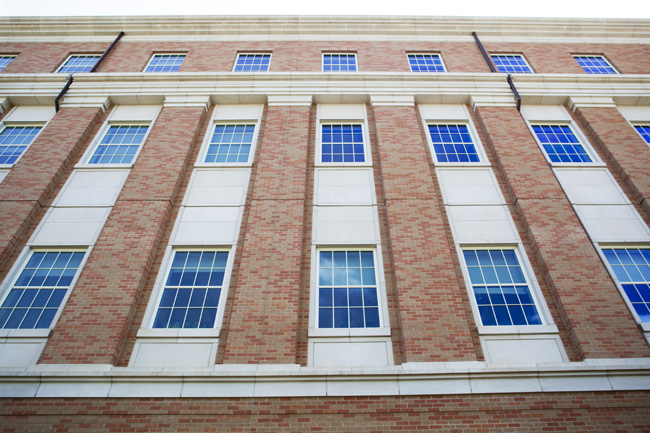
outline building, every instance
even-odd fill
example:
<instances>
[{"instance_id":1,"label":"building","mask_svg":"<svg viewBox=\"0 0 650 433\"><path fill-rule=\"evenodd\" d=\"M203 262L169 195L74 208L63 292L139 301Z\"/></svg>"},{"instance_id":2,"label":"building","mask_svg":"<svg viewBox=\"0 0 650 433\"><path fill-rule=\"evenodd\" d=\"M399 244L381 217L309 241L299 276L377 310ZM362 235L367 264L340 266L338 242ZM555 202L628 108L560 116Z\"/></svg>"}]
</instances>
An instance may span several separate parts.
<instances>
[{"instance_id":1,"label":"building","mask_svg":"<svg viewBox=\"0 0 650 433\"><path fill-rule=\"evenodd\" d=\"M111 18L0 18L0 122L0 398L3 431L416 431L650 431L650 20L504 19L408 17L115 17Z\"/></svg>"}]
</instances>

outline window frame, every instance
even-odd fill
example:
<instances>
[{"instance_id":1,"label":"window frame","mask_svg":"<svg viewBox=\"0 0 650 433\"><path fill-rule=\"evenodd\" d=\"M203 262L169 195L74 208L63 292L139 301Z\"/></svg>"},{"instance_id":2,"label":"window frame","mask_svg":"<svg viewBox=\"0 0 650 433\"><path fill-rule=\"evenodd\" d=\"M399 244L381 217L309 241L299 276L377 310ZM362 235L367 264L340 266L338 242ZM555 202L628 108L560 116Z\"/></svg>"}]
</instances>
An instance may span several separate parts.
<instances>
[{"instance_id":1,"label":"window frame","mask_svg":"<svg viewBox=\"0 0 650 433\"><path fill-rule=\"evenodd\" d=\"M68 56L57 68L55 72L56 73L72 74L79 73L90 73L90 71L97 63L101 57L101 54L85 53L73 53ZM61 71L66 65L73 57L95 57L97 61L93 65L88 71L81 71L69 72Z\"/></svg>"},{"instance_id":2,"label":"window frame","mask_svg":"<svg viewBox=\"0 0 650 433\"><path fill-rule=\"evenodd\" d=\"M272 59L272 52L238 52L236 56L235 61L233 65L232 72L241 73L254 73L269 72ZM240 71L236 69L239 63L240 56L248 56L250 55L255 55L268 56L268 64L266 70L250 71Z\"/></svg>"},{"instance_id":3,"label":"window frame","mask_svg":"<svg viewBox=\"0 0 650 433\"><path fill-rule=\"evenodd\" d=\"M315 167L322 167L369 166L372 166L371 153L369 148L370 143L366 119L357 120L355 119L344 119L340 120L334 119L319 119L318 125L316 149L316 160ZM362 129L364 152L364 162L347 162L343 161L339 162L322 162L323 128L325 125L359 125Z\"/></svg>"},{"instance_id":4,"label":"window frame","mask_svg":"<svg viewBox=\"0 0 650 433\"><path fill-rule=\"evenodd\" d=\"M17 56L17 54L0 54L0 60L6 59L10 59L5 65L1 67L0 72L4 71L5 68L10 65L12 61L13 62Z\"/></svg>"},{"instance_id":5,"label":"window frame","mask_svg":"<svg viewBox=\"0 0 650 433\"><path fill-rule=\"evenodd\" d=\"M194 167L251 167L255 158L255 154L259 137L260 124L259 119L243 119L239 120L221 119L217 119L213 118L209 125L203 141L202 146ZM249 156L247 162L204 162L207 155L215 129L219 125L253 125L254 129Z\"/></svg>"},{"instance_id":6,"label":"window frame","mask_svg":"<svg viewBox=\"0 0 650 433\"><path fill-rule=\"evenodd\" d=\"M583 70L585 74L590 75L619 75L622 73L618 69L613 66L612 62L607 59L604 55L600 54L571 54L574 59ZM583 58L599 58L607 64L609 68L615 72L613 73L592 73L588 72L585 68L577 59L582 57Z\"/></svg>"},{"instance_id":7,"label":"window frame","mask_svg":"<svg viewBox=\"0 0 650 433\"><path fill-rule=\"evenodd\" d=\"M433 52L407 52L406 55L408 64L410 68L410 72L419 73L439 73L448 72L441 53ZM424 56L437 56L439 59L443 69L442 71L413 71L413 69L410 60L410 56L419 56L417 55Z\"/></svg>"},{"instance_id":8,"label":"window frame","mask_svg":"<svg viewBox=\"0 0 650 433\"><path fill-rule=\"evenodd\" d=\"M645 141L648 146L650 146L650 122L630 122L632 126L642 139L643 140ZM643 134L639 131L638 127L647 128L648 130L648 138L647 141Z\"/></svg>"},{"instance_id":9,"label":"window frame","mask_svg":"<svg viewBox=\"0 0 650 433\"><path fill-rule=\"evenodd\" d=\"M328 52L322 52L321 71L327 73L351 73L360 72L360 70L357 52L348 52L344 51L338 52L326 51ZM326 71L325 68L325 57L328 55L335 55L342 56L340 55L352 56L354 57L355 65L355 70L353 71L348 70L346 71L337 70L337 71L332 70Z\"/></svg>"},{"instance_id":10,"label":"window frame","mask_svg":"<svg viewBox=\"0 0 650 433\"><path fill-rule=\"evenodd\" d=\"M558 332L554 324L540 288L539 283L535 275L531 264L521 244L457 244L457 251L465 284L476 324L480 335L499 333L507 334L510 333L539 333L549 329ZM464 255L464 251L476 251L478 250L507 250L514 251L525 278L529 291L542 323L535 325L483 325L466 261Z\"/></svg>"},{"instance_id":11,"label":"window frame","mask_svg":"<svg viewBox=\"0 0 650 433\"><path fill-rule=\"evenodd\" d=\"M40 129L31 142L27 145L25 149L21 154L16 160L16 161L10 164L0 164L0 169L10 169L14 167L20 160L43 131L48 123L46 122L14 122L10 121L4 122L0 122L0 135L8 128L25 127L39 127Z\"/></svg>"},{"instance_id":12,"label":"window frame","mask_svg":"<svg viewBox=\"0 0 650 433\"><path fill-rule=\"evenodd\" d=\"M512 74L530 74L535 73L535 71L527 60L523 53L502 53L490 53L490 60L495 67L499 73ZM493 56L499 57L506 56L517 57L521 59L529 70L528 72L515 72L501 71L498 66L495 62Z\"/></svg>"},{"instance_id":13,"label":"window frame","mask_svg":"<svg viewBox=\"0 0 650 433\"><path fill-rule=\"evenodd\" d=\"M44 252L83 252L84 256L80 262L78 269L69 285L66 289L66 293L61 302L48 328L28 329L4 328L0 328L0 337L20 337L24 336L41 337L48 337L52 329L54 329L80 276L93 248L92 246L84 247L46 246L42 247L38 246L26 246L21 253L0 285L0 306L3 305L6 299L11 292L24 269L26 265L35 253Z\"/></svg>"},{"instance_id":14,"label":"window frame","mask_svg":"<svg viewBox=\"0 0 650 433\"><path fill-rule=\"evenodd\" d=\"M604 165L596 152L586 137L573 121L557 120L543 121L534 121L532 122L526 119L530 132L534 138L540 150L550 166L555 167L598 167ZM571 131L592 161L590 162L553 162L544 148L542 143L533 129L534 126L568 126Z\"/></svg>"},{"instance_id":15,"label":"window frame","mask_svg":"<svg viewBox=\"0 0 650 433\"><path fill-rule=\"evenodd\" d=\"M155 121L122 121L124 120L116 121L107 120L97 134L96 134L87 150L81 159L81 162L75 167L80 168L131 168L137 160L152 130ZM134 155L132 161L128 163L113 164L109 163L90 163L91 158L93 157L102 140L106 135L112 126L147 126L147 130L138 149Z\"/></svg>"},{"instance_id":16,"label":"window frame","mask_svg":"<svg viewBox=\"0 0 650 433\"><path fill-rule=\"evenodd\" d=\"M143 70L144 73L153 73L157 74L162 73L174 73L179 72L182 67L187 56L187 52L154 52ZM150 71L146 70L151 66L152 61L158 56L180 56L183 55L183 61L179 67L178 71Z\"/></svg>"},{"instance_id":17,"label":"window frame","mask_svg":"<svg viewBox=\"0 0 650 433\"><path fill-rule=\"evenodd\" d=\"M481 141L472 121L468 119L456 120L435 120L433 119L429 120L423 119L424 128L431 157L435 166L444 167L450 167L469 166L473 167L482 166L490 166L490 164ZM469 161L465 162L440 162L437 157L429 129L430 125L442 125L449 126L462 125L467 127L478 155L480 161L474 162Z\"/></svg>"}]
</instances>

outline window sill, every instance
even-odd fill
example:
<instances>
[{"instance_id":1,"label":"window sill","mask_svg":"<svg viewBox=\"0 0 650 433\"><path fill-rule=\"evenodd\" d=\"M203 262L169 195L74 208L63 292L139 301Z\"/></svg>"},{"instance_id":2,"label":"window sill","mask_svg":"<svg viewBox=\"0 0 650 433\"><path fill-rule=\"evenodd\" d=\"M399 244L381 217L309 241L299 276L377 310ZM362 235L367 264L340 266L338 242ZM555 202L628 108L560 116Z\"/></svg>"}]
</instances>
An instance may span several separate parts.
<instances>
[{"instance_id":1,"label":"window sill","mask_svg":"<svg viewBox=\"0 0 650 433\"><path fill-rule=\"evenodd\" d=\"M194 168L200 169L205 168L252 168L252 162L247 162L245 163L198 163L194 164Z\"/></svg>"},{"instance_id":2,"label":"window sill","mask_svg":"<svg viewBox=\"0 0 650 433\"><path fill-rule=\"evenodd\" d=\"M483 336L486 335L502 335L525 334L558 334L559 332L556 325L529 325L525 326L478 326L479 335Z\"/></svg>"},{"instance_id":3,"label":"window sill","mask_svg":"<svg viewBox=\"0 0 650 433\"><path fill-rule=\"evenodd\" d=\"M0 338L48 338L50 334L51 330L49 329L0 329Z\"/></svg>"},{"instance_id":4,"label":"window sill","mask_svg":"<svg viewBox=\"0 0 650 433\"><path fill-rule=\"evenodd\" d=\"M391 336L390 328L329 328L325 329L317 328L309 328L308 335L310 337L387 337Z\"/></svg>"},{"instance_id":5,"label":"window sill","mask_svg":"<svg viewBox=\"0 0 650 433\"><path fill-rule=\"evenodd\" d=\"M99 169L103 170L112 169L131 169L134 165L133 163L129 164L94 164L80 163L74 166L75 169Z\"/></svg>"},{"instance_id":6,"label":"window sill","mask_svg":"<svg viewBox=\"0 0 650 433\"><path fill-rule=\"evenodd\" d=\"M175 338L179 337L188 338L219 338L221 328L201 329L162 329L140 328L137 334L137 338Z\"/></svg>"}]
</instances>

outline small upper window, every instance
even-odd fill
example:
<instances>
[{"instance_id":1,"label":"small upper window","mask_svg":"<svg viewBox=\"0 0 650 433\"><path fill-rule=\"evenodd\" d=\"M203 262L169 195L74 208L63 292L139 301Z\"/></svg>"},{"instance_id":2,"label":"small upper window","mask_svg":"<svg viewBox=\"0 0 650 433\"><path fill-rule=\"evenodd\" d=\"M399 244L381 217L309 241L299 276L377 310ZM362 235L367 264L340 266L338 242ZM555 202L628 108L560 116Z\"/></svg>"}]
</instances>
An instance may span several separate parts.
<instances>
[{"instance_id":1,"label":"small upper window","mask_svg":"<svg viewBox=\"0 0 650 433\"><path fill-rule=\"evenodd\" d=\"M15 163L24 152L41 130L41 126L7 126L0 133L0 165L11 164Z\"/></svg>"},{"instance_id":2,"label":"small upper window","mask_svg":"<svg viewBox=\"0 0 650 433\"><path fill-rule=\"evenodd\" d=\"M141 145L148 130L148 125L110 125L90 159L88 164L130 164L133 160Z\"/></svg>"},{"instance_id":3,"label":"small upper window","mask_svg":"<svg viewBox=\"0 0 650 433\"><path fill-rule=\"evenodd\" d=\"M548 157L552 163L591 163L593 161L581 143L568 125L533 125L532 128Z\"/></svg>"},{"instance_id":4,"label":"small upper window","mask_svg":"<svg viewBox=\"0 0 650 433\"><path fill-rule=\"evenodd\" d=\"M12 62L15 57L16 56L6 55L0 55L0 71L1 71Z\"/></svg>"},{"instance_id":5,"label":"small upper window","mask_svg":"<svg viewBox=\"0 0 650 433\"><path fill-rule=\"evenodd\" d=\"M155 54L150 61L148 66L146 67L145 72L178 72L185 58L185 54Z\"/></svg>"},{"instance_id":6,"label":"small upper window","mask_svg":"<svg viewBox=\"0 0 650 433\"><path fill-rule=\"evenodd\" d=\"M412 72L445 72L445 68L440 55L438 54L408 54L408 58L410 67Z\"/></svg>"},{"instance_id":7,"label":"small upper window","mask_svg":"<svg viewBox=\"0 0 650 433\"><path fill-rule=\"evenodd\" d=\"M437 162L480 162L479 155L476 146L473 141L468 126L464 124L436 124L432 125L428 125L429 133L433 146L434 152Z\"/></svg>"},{"instance_id":8,"label":"small upper window","mask_svg":"<svg viewBox=\"0 0 650 433\"><path fill-rule=\"evenodd\" d=\"M250 53L240 53L238 55L234 69L235 72L264 72L269 70L271 54Z\"/></svg>"},{"instance_id":9,"label":"small upper window","mask_svg":"<svg viewBox=\"0 0 650 433\"><path fill-rule=\"evenodd\" d=\"M364 136L363 129L361 124L326 124L322 125L321 150L321 162L328 163L332 162L336 163L341 162L365 162Z\"/></svg>"},{"instance_id":10,"label":"small upper window","mask_svg":"<svg viewBox=\"0 0 650 433\"><path fill-rule=\"evenodd\" d=\"M574 57L587 74L616 74L618 73L609 63L604 57L600 56L583 55L575 56Z\"/></svg>"},{"instance_id":11,"label":"small upper window","mask_svg":"<svg viewBox=\"0 0 650 433\"><path fill-rule=\"evenodd\" d=\"M642 137L645 141L646 143L650 144L650 125L636 125L634 126L637 131Z\"/></svg>"},{"instance_id":12,"label":"small upper window","mask_svg":"<svg viewBox=\"0 0 650 433\"><path fill-rule=\"evenodd\" d=\"M69 73L90 72L100 58L100 55L71 55L61 67L59 68L58 73Z\"/></svg>"},{"instance_id":13,"label":"small upper window","mask_svg":"<svg viewBox=\"0 0 650 433\"><path fill-rule=\"evenodd\" d=\"M255 125L251 124L218 124L216 125L207 150L204 163L248 163L255 131Z\"/></svg>"},{"instance_id":14,"label":"small upper window","mask_svg":"<svg viewBox=\"0 0 650 433\"><path fill-rule=\"evenodd\" d=\"M616 248L614 249L602 249L603 253L615 275L618 282L622 288L635 311L639 317L640 321L644 323L650 323L650 249L646 248Z\"/></svg>"},{"instance_id":15,"label":"small upper window","mask_svg":"<svg viewBox=\"0 0 650 433\"><path fill-rule=\"evenodd\" d=\"M532 73L532 70L522 55L512 54L493 54L491 58L499 72L506 73Z\"/></svg>"},{"instance_id":16,"label":"small upper window","mask_svg":"<svg viewBox=\"0 0 650 433\"><path fill-rule=\"evenodd\" d=\"M323 71L327 72L330 71L338 71L342 72L349 71L357 71L357 65L356 54L352 53L342 53L338 54L323 54Z\"/></svg>"}]
</instances>

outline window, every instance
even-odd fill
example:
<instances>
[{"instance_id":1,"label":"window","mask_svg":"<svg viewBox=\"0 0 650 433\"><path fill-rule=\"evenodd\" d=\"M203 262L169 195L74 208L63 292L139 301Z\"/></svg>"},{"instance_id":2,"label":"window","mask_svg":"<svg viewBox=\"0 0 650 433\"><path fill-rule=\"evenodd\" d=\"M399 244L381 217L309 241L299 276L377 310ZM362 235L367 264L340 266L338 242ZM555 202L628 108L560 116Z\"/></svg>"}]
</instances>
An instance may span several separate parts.
<instances>
[{"instance_id":1,"label":"window","mask_svg":"<svg viewBox=\"0 0 650 433\"><path fill-rule=\"evenodd\" d=\"M504 73L532 73L532 70L522 55L510 54L496 54L490 56L495 65L498 71Z\"/></svg>"},{"instance_id":2,"label":"window","mask_svg":"<svg viewBox=\"0 0 650 433\"><path fill-rule=\"evenodd\" d=\"M441 56L437 54L408 54L408 58L410 67L412 72L445 72L445 68L442 62Z\"/></svg>"},{"instance_id":3,"label":"window","mask_svg":"<svg viewBox=\"0 0 650 433\"><path fill-rule=\"evenodd\" d=\"M435 156L438 162L479 162L480 160L476 147L472 139L468 126L463 124L453 124L449 125L446 124L442 125L428 125L429 133L433 146Z\"/></svg>"},{"instance_id":4,"label":"window","mask_svg":"<svg viewBox=\"0 0 650 433\"><path fill-rule=\"evenodd\" d=\"M634 126L637 131L642 137L645 141L646 143L650 144L650 125L636 125Z\"/></svg>"},{"instance_id":5,"label":"window","mask_svg":"<svg viewBox=\"0 0 650 433\"><path fill-rule=\"evenodd\" d=\"M577 61L587 74L617 74L618 72L601 56L591 56L587 55L583 56L574 56L575 60Z\"/></svg>"},{"instance_id":6,"label":"window","mask_svg":"<svg viewBox=\"0 0 650 433\"><path fill-rule=\"evenodd\" d=\"M90 72L99 59L101 55L71 55L66 61L59 69L57 72L62 73Z\"/></svg>"},{"instance_id":7,"label":"window","mask_svg":"<svg viewBox=\"0 0 650 433\"><path fill-rule=\"evenodd\" d=\"M321 155L322 159L321 162L365 162L363 131L362 125L358 124L329 124L322 125L321 148L322 152Z\"/></svg>"},{"instance_id":8,"label":"window","mask_svg":"<svg viewBox=\"0 0 650 433\"><path fill-rule=\"evenodd\" d=\"M318 257L319 280L318 291L318 328L380 328L379 310L374 255L374 251L320 251Z\"/></svg>"},{"instance_id":9,"label":"window","mask_svg":"<svg viewBox=\"0 0 650 433\"><path fill-rule=\"evenodd\" d=\"M133 160L141 145L148 130L148 125L110 125L108 129L89 161L89 164L130 164Z\"/></svg>"},{"instance_id":10,"label":"window","mask_svg":"<svg viewBox=\"0 0 650 433\"><path fill-rule=\"evenodd\" d=\"M330 71L336 71L340 72L349 71L357 71L356 54L352 53L348 54L323 54L323 71L327 72Z\"/></svg>"},{"instance_id":11,"label":"window","mask_svg":"<svg viewBox=\"0 0 650 433\"><path fill-rule=\"evenodd\" d=\"M534 325L541 325L542 322L536 306L524 273L514 250L506 249L491 249L487 250L464 250L463 254L481 321L483 326Z\"/></svg>"},{"instance_id":12,"label":"window","mask_svg":"<svg viewBox=\"0 0 650 433\"><path fill-rule=\"evenodd\" d=\"M209 163L246 163L248 162L254 137L255 125L247 124L217 124L208 147L204 162Z\"/></svg>"},{"instance_id":13,"label":"window","mask_svg":"<svg viewBox=\"0 0 650 433\"><path fill-rule=\"evenodd\" d=\"M268 71L270 63L271 55L269 54L254 54L256 53L245 54L243 53L238 55L234 69L235 72L261 72Z\"/></svg>"},{"instance_id":14,"label":"window","mask_svg":"<svg viewBox=\"0 0 650 433\"><path fill-rule=\"evenodd\" d=\"M552 163L589 163L593 162L591 157L587 153L585 149L568 125L533 125L532 127L535 134Z\"/></svg>"},{"instance_id":15,"label":"window","mask_svg":"<svg viewBox=\"0 0 650 433\"><path fill-rule=\"evenodd\" d=\"M175 251L173 259L154 320L153 328L210 328L214 327L220 300L228 257L228 251Z\"/></svg>"},{"instance_id":16,"label":"window","mask_svg":"<svg viewBox=\"0 0 650 433\"><path fill-rule=\"evenodd\" d=\"M32 142L41 130L41 126L7 126L0 133L0 165L14 164Z\"/></svg>"},{"instance_id":17,"label":"window","mask_svg":"<svg viewBox=\"0 0 650 433\"><path fill-rule=\"evenodd\" d=\"M185 58L185 54L155 54L150 61L146 68L145 67L145 72L178 72Z\"/></svg>"},{"instance_id":18,"label":"window","mask_svg":"<svg viewBox=\"0 0 650 433\"><path fill-rule=\"evenodd\" d=\"M638 316L641 322L650 323L650 249L646 248L610 248L602 250L617 280Z\"/></svg>"},{"instance_id":19,"label":"window","mask_svg":"<svg viewBox=\"0 0 650 433\"><path fill-rule=\"evenodd\" d=\"M0 71L1 71L12 62L15 57L15 56L4 55L0 55Z\"/></svg>"},{"instance_id":20,"label":"window","mask_svg":"<svg viewBox=\"0 0 650 433\"><path fill-rule=\"evenodd\" d=\"M45 329L49 328L77 273L85 253L78 251L34 251L0 307L0 328L7 329Z\"/></svg>"}]
</instances>

